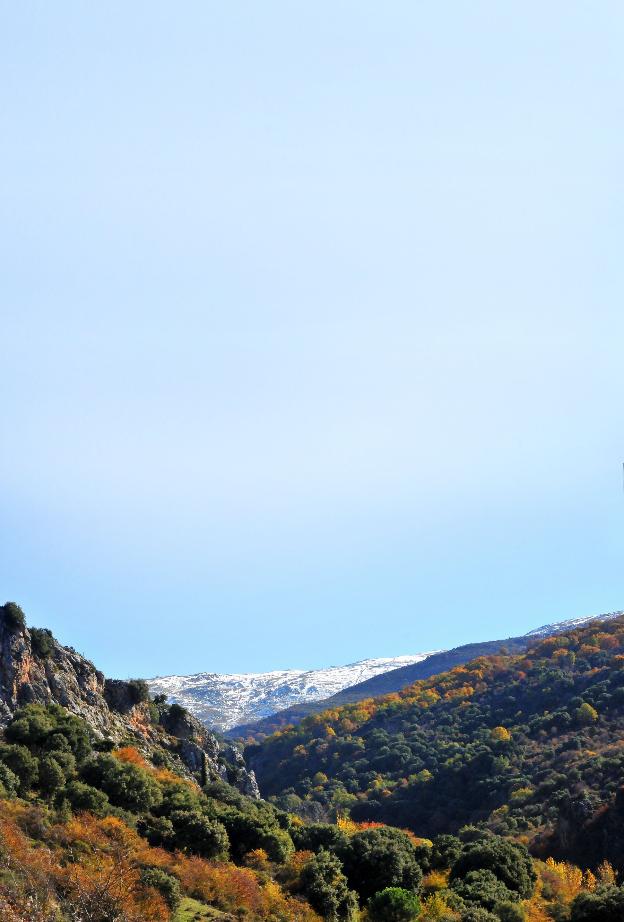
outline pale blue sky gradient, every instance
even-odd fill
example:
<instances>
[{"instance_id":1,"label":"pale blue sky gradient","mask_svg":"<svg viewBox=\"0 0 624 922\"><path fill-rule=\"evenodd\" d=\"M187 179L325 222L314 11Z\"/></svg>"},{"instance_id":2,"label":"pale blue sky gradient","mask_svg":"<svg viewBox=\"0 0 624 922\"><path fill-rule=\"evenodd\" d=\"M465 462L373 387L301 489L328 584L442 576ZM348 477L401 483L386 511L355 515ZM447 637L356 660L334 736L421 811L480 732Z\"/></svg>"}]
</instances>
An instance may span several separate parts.
<instances>
[{"instance_id":1,"label":"pale blue sky gradient","mask_svg":"<svg viewBox=\"0 0 624 922\"><path fill-rule=\"evenodd\" d=\"M23 2L0 2L0 257L2 372L0 390L0 595L21 602L32 624L47 625L113 675L309 667L441 647L525 631L545 621L624 607L623 390L624 8L617 2L295 3Z\"/></svg>"}]
</instances>

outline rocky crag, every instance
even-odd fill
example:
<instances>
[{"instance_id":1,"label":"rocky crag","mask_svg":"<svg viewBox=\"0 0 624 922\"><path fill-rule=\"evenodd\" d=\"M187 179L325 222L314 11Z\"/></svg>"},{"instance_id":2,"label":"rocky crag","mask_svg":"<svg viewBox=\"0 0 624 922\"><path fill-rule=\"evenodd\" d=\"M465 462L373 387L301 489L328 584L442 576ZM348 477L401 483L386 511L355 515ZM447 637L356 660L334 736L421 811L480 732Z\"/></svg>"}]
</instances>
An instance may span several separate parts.
<instances>
[{"instance_id":1,"label":"rocky crag","mask_svg":"<svg viewBox=\"0 0 624 922\"><path fill-rule=\"evenodd\" d=\"M181 707L167 705L162 701L151 699L146 683L139 680L128 681L107 679L91 662L70 647L64 647L45 629L27 628L20 608L12 602L0 607L0 729L8 723L18 708L31 703L61 705L87 722L95 738L104 746L132 745L147 755L157 747L166 751L182 769L202 782L225 780L249 796L258 797L259 793L253 772L247 771L240 751L234 746L222 743L200 722Z\"/></svg>"}]
</instances>

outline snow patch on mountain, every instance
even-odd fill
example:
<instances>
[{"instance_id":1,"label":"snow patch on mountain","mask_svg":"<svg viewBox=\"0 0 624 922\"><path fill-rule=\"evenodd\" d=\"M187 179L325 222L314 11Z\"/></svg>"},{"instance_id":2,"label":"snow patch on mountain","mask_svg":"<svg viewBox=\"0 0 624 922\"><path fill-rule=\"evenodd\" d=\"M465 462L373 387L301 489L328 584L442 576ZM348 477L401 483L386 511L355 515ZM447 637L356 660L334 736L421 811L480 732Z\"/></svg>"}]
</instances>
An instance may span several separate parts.
<instances>
[{"instance_id":1,"label":"snow patch on mountain","mask_svg":"<svg viewBox=\"0 0 624 922\"><path fill-rule=\"evenodd\" d=\"M346 688L393 669L419 662L432 654L429 652L385 658L373 658L346 665L314 670L280 670L262 673L228 674L203 673L187 676L174 675L154 678L149 683L151 694L165 694L168 700L180 704L209 726L225 731L233 727L269 716L292 705L324 699Z\"/></svg>"},{"instance_id":2,"label":"snow patch on mountain","mask_svg":"<svg viewBox=\"0 0 624 922\"><path fill-rule=\"evenodd\" d=\"M525 636L530 637L548 636L559 633L564 633L575 628L585 626L593 621L600 620L609 620L624 616L624 611L616 611L610 613L594 615L547 624L528 632Z\"/></svg>"}]
</instances>

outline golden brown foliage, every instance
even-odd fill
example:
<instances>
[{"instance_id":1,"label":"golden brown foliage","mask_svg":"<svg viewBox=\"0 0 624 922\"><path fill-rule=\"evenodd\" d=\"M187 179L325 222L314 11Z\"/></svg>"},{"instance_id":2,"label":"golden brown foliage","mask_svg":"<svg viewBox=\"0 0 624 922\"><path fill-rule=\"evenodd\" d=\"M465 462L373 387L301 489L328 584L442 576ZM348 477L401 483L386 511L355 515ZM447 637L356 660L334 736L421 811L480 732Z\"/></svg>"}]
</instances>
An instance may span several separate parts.
<instances>
[{"instance_id":1,"label":"golden brown foliage","mask_svg":"<svg viewBox=\"0 0 624 922\"><path fill-rule=\"evenodd\" d=\"M247 919L277 922L321 922L308 904L289 895L263 872L268 865L267 856L257 852L249 858L254 867L238 867L228 862L216 862L152 847L122 821L114 817L98 818L86 813L49 827L42 810L14 801L0 801L0 919L4 922L52 922L58 918L57 908L61 907L67 917L92 922L114 919L118 922L169 922L172 914L160 893L141 882L141 868L156 867L176 876L186 894L226 911L244 912ZM38 823L41 827L42 839L32 838Z\"/></svg>"}]
</instances>

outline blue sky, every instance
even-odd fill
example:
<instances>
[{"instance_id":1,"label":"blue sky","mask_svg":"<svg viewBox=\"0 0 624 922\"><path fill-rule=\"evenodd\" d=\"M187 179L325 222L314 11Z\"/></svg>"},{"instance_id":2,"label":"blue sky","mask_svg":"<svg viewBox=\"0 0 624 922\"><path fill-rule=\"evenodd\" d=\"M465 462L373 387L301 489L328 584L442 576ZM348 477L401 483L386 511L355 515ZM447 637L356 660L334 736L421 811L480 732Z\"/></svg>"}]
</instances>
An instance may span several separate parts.
<instances>
[{"instance_id":1,"label":"blue sky","mask_svg":"<svg viewBox=\"0 0 624 922\"><path fill-rule=\"evenodd\" d=\"M31 624L46 625L113 676L308 667L429 649L522 632L547 621L624 608L623 385L624 11L618 2L295 3L26 3L0 3L0 258L2 370L0 393L0 592L22 604Z\"/></svg>"}]
</instances>

